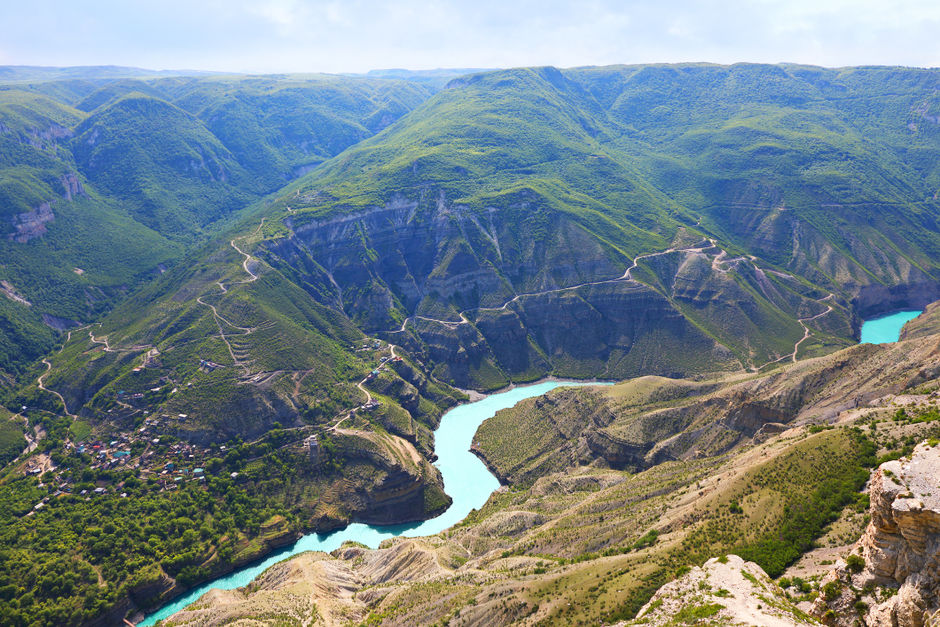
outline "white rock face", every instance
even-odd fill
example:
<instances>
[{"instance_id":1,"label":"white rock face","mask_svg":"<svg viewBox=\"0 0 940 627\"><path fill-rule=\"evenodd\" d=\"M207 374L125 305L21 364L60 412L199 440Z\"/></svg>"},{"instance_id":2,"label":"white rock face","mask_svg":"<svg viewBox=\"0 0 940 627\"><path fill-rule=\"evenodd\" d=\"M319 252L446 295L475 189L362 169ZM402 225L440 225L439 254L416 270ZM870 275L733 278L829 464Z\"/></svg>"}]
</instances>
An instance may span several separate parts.
<instances>
[{"instance_id":1,"label":"white rock face","mask_svg":"<svg viewBox=\"0 0 940 627\"><path fill-rule=\"evenodd\" d=\"M827 601L821 598L815 602L813 613L822 617L830 608L836 614L828 619L836 625L853 625L858 618L873 626L914 627L937 623L929 618L940 610L940 448L921 444L914 451L910 460L885 462L876 472L871 483L871 520L864 534L853 551L865 559L865 568L858 573L852 573L841 560L822 583L834 582L844 588L838 597ZM866 616L858 616L854 606L856 592L874 586L880 587L883 592L862 597L869 607Z\"/></svg>"},{"instance_id":2,"label":"white rock face","mask_svg":"<svg viewBox=\"0 0 940 627\"><path fill-rule=\"evenodd\" d=\"M47 230L45 225L49 222L53 221L55 217L49 202L44 202L33 210L15 215L12 219L12 223L16 231L8 235L8 239L21 243L27 242L31 239L44 235Z\"/></svg>"}]
</instances>

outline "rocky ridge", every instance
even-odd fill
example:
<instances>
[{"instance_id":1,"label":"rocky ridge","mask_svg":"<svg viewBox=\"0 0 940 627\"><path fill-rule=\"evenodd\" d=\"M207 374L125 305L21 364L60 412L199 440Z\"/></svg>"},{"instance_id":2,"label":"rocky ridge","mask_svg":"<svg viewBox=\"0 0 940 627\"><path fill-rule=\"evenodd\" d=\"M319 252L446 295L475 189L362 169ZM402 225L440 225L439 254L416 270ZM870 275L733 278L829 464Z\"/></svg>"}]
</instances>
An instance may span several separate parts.
<instances>
[{"instance_id":1,"label":"rocky ridge","mask_svg":"<svg viewBox=\"0 0 940 627\"><path fill-rule=\"evenodd\" d=\"M860 345L826 356L801 361L790 367L759 375L748 373L701 381L688 381L656 377L642 377L600 389L580 388L559 389L537 399L529 399L484 422L474 439L474 449L504 483L529 485L540 476L581 465L602 463L613 468L645 469L668 460L684 460L725 453L746 442L761 441L798 424L836 422L848 412L863 411L881 405L881 397L936 378L940 372L936 356L940 351L937 334L919 337L892 345ZM520 423L536 436L520 442L508 439ZM912 324L912 334L922 327L930 330L936 315L927 315ZM502 441L512 441L510 448L499 445Z\"/></svg>"},{"instance_id":2,"label":"rocky ridge","mask_svg":"<svg viewBox=\"0 0 940 627\"><path fill-rule=\"evenodd\" d=\"M551 374L580 378L588 376L617 379L649 373L675 377L737 369L743 362L757 367L789 358L798 348L800 357L847 344L853 332L845 298L803 284L793 274L777 271L753 257L732 255L711 239L681 227L670 242L632 257L601 242L588 226L569 216L551 214L538 198L523 197L507 208L474 210L441 193L425 191L416 200L396 195L385 204L330 217L288 216L283 220L291 235L264 241L255 252L272 266L294 278L322 304L340 309L362 328L394 342L424 362L437 364L439 377L465 388L490 389ZM533 243L517 226L535 215L547 221L551 235ZM794 347L808 329L801 319L812 327L813 342ZM716 306L716 302L739 302L736 308Z\"/></svg>"},{"instance_id":3,"label":"rocky ridge","mask_svg":"<svg viewBox=\"0 0 940 627\"><path fill-rule=\"evenodd\" d=\"M273 566L247 587L234 590L213 589L193 605L163 622L168 627L225 625L244 620L248 617L261 620L263 624L283 624L275 621L287 621L293 625L345 624L361 621L367 615L369 603L389 592L382 585L393 580L399 582L432 580L452 571L440 565L437 555L416 541L404 540L378 550L366 550L350 544L333 552L332 556L316 552L305 553Z\"/></svg>"}]
</instances>

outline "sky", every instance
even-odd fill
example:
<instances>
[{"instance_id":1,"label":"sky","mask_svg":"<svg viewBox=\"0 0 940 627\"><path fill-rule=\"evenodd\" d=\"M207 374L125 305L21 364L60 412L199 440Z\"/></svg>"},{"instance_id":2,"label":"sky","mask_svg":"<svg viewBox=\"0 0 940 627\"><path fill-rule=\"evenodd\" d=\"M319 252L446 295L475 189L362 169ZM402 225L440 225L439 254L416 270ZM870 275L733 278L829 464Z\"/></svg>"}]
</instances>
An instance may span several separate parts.
<instances>
[{"instance_id":1,"label":"sky","mask_svg":"<svg viewBox=\"0 0 940 627\"><path fill-rule=\"evenodd\" d=\"M586 0L567 2L547 0L144 0L0 0L0 65L119 65L158 69L190 69L238 72L362 72L372 69L492 68L539 65L572 66L663 62L795 62L833 67L870 64L940 67L940 0L722 0Z\"/></svg>"}]
</instances>

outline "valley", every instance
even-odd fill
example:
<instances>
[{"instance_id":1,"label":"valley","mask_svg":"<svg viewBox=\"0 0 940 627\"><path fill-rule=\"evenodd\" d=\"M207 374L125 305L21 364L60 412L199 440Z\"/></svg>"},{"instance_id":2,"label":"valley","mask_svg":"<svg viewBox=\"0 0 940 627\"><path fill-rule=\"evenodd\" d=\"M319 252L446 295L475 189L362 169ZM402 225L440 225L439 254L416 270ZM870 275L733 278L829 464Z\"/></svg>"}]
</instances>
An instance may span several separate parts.
<instances>
[{"instance_id":1,"label":"valley","mask_svg":"<svg viewBox=\"0 0 940 627\"><path fill-rule=\"evenodd\" d=\"M290 621L383 624L595 624L631 620L662 584L731 552L777 578L834 528L853 530L866 505L859 492L881 456L909 455L915 443L935 436L937 306L940 295L940 126L917 113L936 100L937 72L912 68L819 68L807 66L679 64L574 68L537 67L435 76L145 76L0 83L0 222L6 224L0 273L0 391L3 408L0 537L0 623L91 625L166 618L165 624L219 624L265 611ZM901 310L924 312L895 337L869 338L864 321ZM457 444L448 439L454 416L468 415ZM201 594L218 578L239 590Z\"/></svg>"},{"instance_id":2,"label":"valley","mask_svg":"<svg viewBox=\"0 0 940 627\"><path fill-rule=\"evenodd\" d=\"M582 459L565 456L554 467L538 463L527 477L505 473L514 459L533 456L518 445L557 446L525 416L532 410L553 419L584 414L567 404L575 397L600 397L655 413L690 399L675 392L679 385L695 389L692 402L701 407L711 406L713 396L743 385L740 376L706 386L692 382L634 380L606 388L559 389L506 410L486 422L474 442L505 483L483 508L452 528L429 538L385 540L376 551L351 542L329 553L307 553L272 566L259 579L236 592L213 592L165 622L170 625L221 624L250 616L282 616L303 624L312 617L336 623L379 621L389 624L434 623L444 619L457 624L565 624L614 623L635 613L661 584L674 578L677 586L691 563L713 554L709 564L741 564L740 557L724 558L724 551L745 555L758 591L749 602L746 589L721 578L709 588L695 586L684 594L705 598L711 589L718 609L748 602L752 618L770 624L819 624L812 600L821 599L831 560L793 577L786 567L828 523L847 524L867 508L867 495L857 493L878 461L910 453L914 443L938 435L936 383L925 388L909 374L925 366L936 378L937 335L928 342L909 340L880 347L862 346L743 381L766 390L779 400L789 398L817 373L837 365L838 373L823 385L851 389L888 367L868 388L877 396L858 409L843 409L821 424L817 420L837 395L807 389L792 422L766 431L741 448L688 454L633 472L618 471L579 435L565 438L582 449ZM656 616L665 588L641 615ZM844 558L857 535L839 545L834 554ZM500 429L502 438L489 439L487 429ZM780 578L780 587L766 576L764 569ZM687 601L672 610L698 607ZM910 360L892 367L903 353ZM740 607L727 618L741 619ZM937 307L927 323L936 325ZM516 446L500 447L509 438ZM514 425L509 432L501 421Z\"/></svg>"}]
</instances>

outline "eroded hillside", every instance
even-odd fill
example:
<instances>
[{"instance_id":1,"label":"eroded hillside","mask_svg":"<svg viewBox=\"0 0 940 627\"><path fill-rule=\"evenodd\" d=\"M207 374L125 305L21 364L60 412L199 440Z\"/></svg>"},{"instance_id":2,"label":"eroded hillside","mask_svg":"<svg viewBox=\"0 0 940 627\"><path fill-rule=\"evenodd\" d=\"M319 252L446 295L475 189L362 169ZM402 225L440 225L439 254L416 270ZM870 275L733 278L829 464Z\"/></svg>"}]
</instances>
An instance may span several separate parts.
<instances>
[{"instance_id":1,"label":"eroded hillside","mask_svg":"<svg viewBox=\"0 0 940 627\"><path fill-rule=\"evenodd\" d=\"M824 566L807 582L800 578L769 581L764 570L778 578L792 562L830 536L833 524L846 525L866 510L869 496L861 493L878 454L889 459L909 452L916 441L937 435L940 335L923 334L894 345L856 347L759 375L740 375L705 381L640 378L606 389L555 390L543 399L528 400L484 423L477 445L508 483L480 510L449 531L428 538L387 540L378 551L349 546L329 554L304 554L276 566L246 589L211 593L189 609L167 620L168 625L219 624L251 616L290 616L295 624L456 624L609 624L633 616L663 583L678 577L643 612L647 620L673 620L669 597L687 583L700 604L679 603L691 620L710 617L731 623L743 619L817 624L808 614L811 599L825 594ZM651 459L623 470L602 451L592 450L577 432L564 439L555 464L541 463L536 452L560 446L553 429L578 422L574 415L585 415L589 424L602 408L615 424L628 424L656 412L679 410L692 405L702 424L734 431L735 439L717 450L707 446L714 438L700 438L704 445L663 461ZM736 422L743 409L760 405L778 410ZM908 333L934 326L939 310L934 307ZM518 458L533 460L521 474L505 470ZM848 555L856 536L838 545L839 555ZM691 580L685 572L712 558ZM898 587L893 575L880 578L880 585ZM723 557L734 552L753 564ZM674 435L681 435L684 425L673 424ZM485 437L500 428L504 437ZM705 587L696 583L707 573Z\"/></svg>"}]
</instances>

